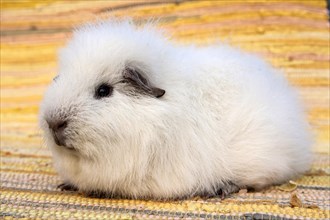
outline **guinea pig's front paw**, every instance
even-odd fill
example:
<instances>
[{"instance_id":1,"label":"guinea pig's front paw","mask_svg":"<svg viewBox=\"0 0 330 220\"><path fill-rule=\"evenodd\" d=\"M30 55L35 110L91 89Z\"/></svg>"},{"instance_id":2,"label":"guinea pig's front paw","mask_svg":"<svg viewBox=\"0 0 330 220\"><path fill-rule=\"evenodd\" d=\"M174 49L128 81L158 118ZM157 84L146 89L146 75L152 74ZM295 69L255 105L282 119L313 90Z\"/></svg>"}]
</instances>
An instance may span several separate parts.
<instances>
[{"instance_id":1,"label":"guinea pig's front paw","mask_svg":"<svg viewBox=\"0 0 330 220\"><path fill-rule=\"evenodd\" d=\"M56 187L62 191L78 191L78 188L70 183L68 183L64 182L64 183L58 185L58 186Z\"/></svg>"},{"instance_id":2,"label":"guinea pig's front paw","mask_svg":"<svg viewBox=\"0 0 330 220\"><path fill-rule=\"evenodd\" d=\"M110 194L100 191L84 191L83 194L84 196L92 198L113 198Z\"/></svg>"},{"instance_id":3,"label":"guinea pig's front paw","mask_svg":"<svg viewBox=\"0 0 330 220\"><path fill-rule=\"evenodd\" d=\"M220 196L221 199L224 199L229 195L233 193L235 193L239 192L240 188L240 187L231 182L229 182L225 184L217 190L216 195Z\"/></svg>"}]
</instances>

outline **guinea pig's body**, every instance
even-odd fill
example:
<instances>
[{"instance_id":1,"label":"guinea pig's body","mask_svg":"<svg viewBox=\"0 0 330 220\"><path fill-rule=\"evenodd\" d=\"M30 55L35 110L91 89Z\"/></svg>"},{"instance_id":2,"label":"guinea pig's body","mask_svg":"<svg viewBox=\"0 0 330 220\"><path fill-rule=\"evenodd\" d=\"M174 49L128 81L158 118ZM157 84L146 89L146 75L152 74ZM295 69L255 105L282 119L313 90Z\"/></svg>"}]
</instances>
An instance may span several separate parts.
<instances>
[{"instance_id":1,"label":"guinea pig's body","mask_svg":"<svg viewBox=\"0 0 330 220\"><path fill-rule=\"evenodd\" d=\"M222 45L201 48L173 45L160 34L149 26L138 28L128 22L105 22L83 27L76 32L72 40L60 54L59 76L54 81L45 95L41 110L41 126L45 134L45 139L52 152L57 170L66 183L76 187L85 192L102 192L108 195L129 198L145 198L168 199L202 195L228 194L242 188L249 187L259 189L272 184L280 184L304 172L309 168L311 157L310 148L311 142L303 112L293 91L283 77L267 64L258 58L228 46Z\"/></svg>"}]
</instances>

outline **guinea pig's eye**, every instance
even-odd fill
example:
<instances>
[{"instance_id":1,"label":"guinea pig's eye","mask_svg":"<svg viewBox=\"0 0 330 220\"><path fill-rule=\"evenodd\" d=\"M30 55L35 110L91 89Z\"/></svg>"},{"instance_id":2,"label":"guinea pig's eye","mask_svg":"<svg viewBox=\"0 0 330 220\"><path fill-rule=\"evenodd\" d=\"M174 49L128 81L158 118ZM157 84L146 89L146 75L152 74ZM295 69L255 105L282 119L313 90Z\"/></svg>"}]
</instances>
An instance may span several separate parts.
<instances>
[{"instance_id":1,"label":"guinea pig's eye","mask_svg":"<svg viewBox=\"0 0 330 220\"><path fill-rule=\"evenodd\" d=\"M56 81L58 79L59 75L58 75L54 77L53 80L54 81Z\"/></svg>"},{"instance_id":2,"label":"guinea pig's eye","mask_svg":"<svg viewBox=\"0 0 330 220\"><path fill-rule=\"evenodd\" d=\"M113 90L112 86L111 86L107 84L100 84L102 85L98 86L95 92L95 98L99 99L101 98L110 96Z\"/></svg>"}]
</instances>

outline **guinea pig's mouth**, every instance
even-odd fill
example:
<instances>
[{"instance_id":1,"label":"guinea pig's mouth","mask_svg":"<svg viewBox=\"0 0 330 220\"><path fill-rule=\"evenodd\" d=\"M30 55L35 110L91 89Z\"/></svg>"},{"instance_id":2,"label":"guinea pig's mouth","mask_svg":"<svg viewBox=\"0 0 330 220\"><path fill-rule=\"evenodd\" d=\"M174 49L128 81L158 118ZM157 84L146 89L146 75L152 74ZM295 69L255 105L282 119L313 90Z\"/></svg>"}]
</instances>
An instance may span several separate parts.
<instances>
[{"instance_id":1,"label":"guinea pig's mouth","mask_svg":"<svg viewBox=\"0 0 330 220\"><path fill-rule=\"evenodd\" d=\"M77 150L69 143L68 139L63 133L51 131L55 144L61 147L65 148L69 150Z\"/></svg>"},{"instance_id":2,"label":"guinea pig's mouth","mask_svg":"<svg viewBox=\"0 0 330 220\"><path fill-rule=\"evenodd\" d=\"M61 146L64 147L69 150L72 151L76 151L76 149L74 147L70 146Z\"/></svg>"},{"instance_id":3,"label":"guinea pig's mouth","mask_svg":"<svg viewBox=\"0 0 330 220\"><path fill-rule=\"evenodd\" d=\"M58 147L63 147L64 148L72 151L76 151L76 149L71 145L64 144L66 145L57 143L56 142L55 140L56 145L60 146Z\"/></svg>"},{"instance_id":4,"label":"guinea pig's mouth","mask_svg":"<svg viewBox=\"0 0 330 220\"><path fill-rule=\"evenodd\" d=\"M70 134L71 134L70 130L68 126L69 125L69 121L68 120L64 120L60 118L51 118L45 120L48 126L48 130L53 139L53 140L57 146L62 147L69 150L77 150L72 146L72 142L70 140Z\"/></svg>"}]
</instances>

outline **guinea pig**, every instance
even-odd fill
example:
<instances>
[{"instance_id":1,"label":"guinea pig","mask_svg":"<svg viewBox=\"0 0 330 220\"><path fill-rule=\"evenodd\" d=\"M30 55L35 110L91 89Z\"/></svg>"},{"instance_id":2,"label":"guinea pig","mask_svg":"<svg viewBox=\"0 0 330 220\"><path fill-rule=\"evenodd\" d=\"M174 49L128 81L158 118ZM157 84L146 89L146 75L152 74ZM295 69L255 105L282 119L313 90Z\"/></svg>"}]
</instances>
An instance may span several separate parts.
<instances>
[{"instance_id":1,"label":"guinea pig","mask_svg":"<svg viewBox=\"0 0 330 220\"><path fill-rule=\"evenodd\" d=\"M304 111L294 90L279 71L256 56L224 44L218 44L206 46L181 45L173 42L161 31L151 25L138 26L130 21L107 20L91 24L87 24L75 30L72 38L59 53L59 71L46 92L40 108L40 125L44 135L45 143L51 150L55 167L64 183L59 186L63 190L77 190L88 195L96 192L111 197L139 199L159 199L163 200L187 198L195 196L218 196L223 198L243 188L252 188L258 190L271 185L283 183L302 174L310 168L312 140Z\"/></svg>"}]
</instances>

